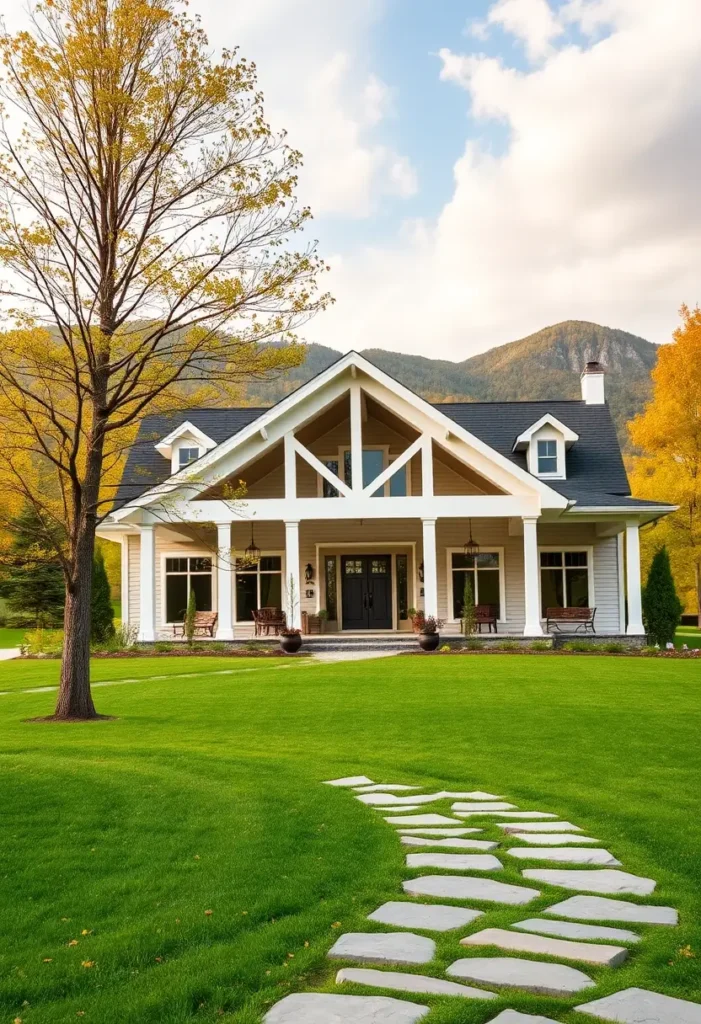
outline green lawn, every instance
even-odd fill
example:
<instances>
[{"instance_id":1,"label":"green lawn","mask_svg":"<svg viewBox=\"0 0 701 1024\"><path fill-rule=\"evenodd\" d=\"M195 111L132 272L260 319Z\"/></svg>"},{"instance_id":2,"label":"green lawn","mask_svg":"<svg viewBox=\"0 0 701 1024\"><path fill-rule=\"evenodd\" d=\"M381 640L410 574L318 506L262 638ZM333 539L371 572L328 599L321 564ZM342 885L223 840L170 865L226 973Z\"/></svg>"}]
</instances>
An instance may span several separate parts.
<instances>
[{"instance_id":1,"label":"green lawn","mask_svg":"<svg viewBox=\"0 0 701 1024\"><path fill-rule=\"evenodd\" d=\"M27 630L23 629L0 628L0 649L15 648L19 646Z\"/></svg>"},{"instance_id":2,"label":"green lawn","mask_svg":"<svg viewBox=\"0 0 701 1024\"><path fill-rule=\"evenodd\" d=\"M690 649L697 647L701 648L701 630L697 627L685 626L681 626L676 630L675 641L675 646L681 648L683 644L687 644Z\"/></svg>"},{"instance_id":3,"label":"green lawn","mask_svg":"<svg viewBox=\"0 0 701 1024\"><path fill-rule=\"evenodd\" d=\"M621 969L583 968L600 982L597 995L634 984L701 1001L700 841L701 691L699 666L687 661L499 656L484 657L400 658L324 666L305 663L194 659L95 662L96 680L143 679L132 684L95 688L98 709L117 720L80 725L29 724L25 719L51 712L54 693L0 695L0 786L3 826L0 914L0 1023L62 1024L80 1017L88 1024L177 1024L221 1021L257 1024L270 1003L301 987L332 990L335 971L324 955L340 931L372 928L364 916L385 900L400 897L402 879L421 873L404 868L404 850L378 813L320 780L363 772L380 781L407 781L455 789L478 787L507 795L522 807L554 811L583 826L624 862L624 869L658 879L658 890L648 901L679 907L679 928L644 928L644 940ZM433 998L427 1024L483 1024L507 1006L583 1024L571 1007L584 1000L514 995L491 1003ZM57 662L0 664L0 690L56 683ZM533 915L563 893L545 888L543 898L524 908L486 909L479 926L503 925ZM439 936L435 975L460 956L482 954L457 945L466 930ZM508 863L499 879L519 881L519 869ZM501 833L485 819L484 839Z\"/></svg>"}]
</instances>

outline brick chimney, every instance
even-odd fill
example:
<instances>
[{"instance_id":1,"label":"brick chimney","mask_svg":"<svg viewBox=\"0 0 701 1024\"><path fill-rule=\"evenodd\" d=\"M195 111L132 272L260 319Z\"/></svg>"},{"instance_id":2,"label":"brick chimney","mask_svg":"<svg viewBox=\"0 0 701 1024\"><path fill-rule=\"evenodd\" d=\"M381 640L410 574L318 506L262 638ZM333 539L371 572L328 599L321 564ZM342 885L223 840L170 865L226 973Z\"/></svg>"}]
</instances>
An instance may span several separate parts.
<instances>
[{"instance_id":1,"label":"brick chimney","mask_svg":"<svg viewBox=\"0 0 701 1024\"><path fill-rule=\"evenodd\" d=\"M588 361L584 371L581 375L581 384L582 400L587 404L605 404L604 367L597 361Z\"/></svg>"}]
</instances>

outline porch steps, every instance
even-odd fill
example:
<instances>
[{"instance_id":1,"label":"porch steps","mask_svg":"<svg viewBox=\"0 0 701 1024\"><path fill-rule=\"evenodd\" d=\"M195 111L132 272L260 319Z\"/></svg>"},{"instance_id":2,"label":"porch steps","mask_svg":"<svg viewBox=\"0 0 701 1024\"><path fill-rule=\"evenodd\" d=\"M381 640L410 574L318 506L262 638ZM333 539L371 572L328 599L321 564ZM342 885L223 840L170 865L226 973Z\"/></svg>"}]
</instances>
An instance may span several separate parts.
<instances>
[{"instance_id":1,"label":"porch steps","mask_svg":"<svg viewBox=\"0 0 701 1024\"><path fill-rule=\"evenodd\" d=\"M417 649L418 645L416 636L412 634L407 635L365 636L305 636L303 640L303 649L310 653L325 653L349 651L353 652L366 651L393 653Z\"/></svg>"}]
</instances>

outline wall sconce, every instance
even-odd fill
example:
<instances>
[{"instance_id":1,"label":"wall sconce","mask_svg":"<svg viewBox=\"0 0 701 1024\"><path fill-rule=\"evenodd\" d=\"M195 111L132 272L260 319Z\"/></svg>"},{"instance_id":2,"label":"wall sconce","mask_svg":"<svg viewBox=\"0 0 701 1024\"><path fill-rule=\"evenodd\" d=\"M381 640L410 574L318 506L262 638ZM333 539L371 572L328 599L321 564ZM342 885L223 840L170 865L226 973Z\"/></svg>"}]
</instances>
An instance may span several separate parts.
<instances>
[{"instance_id":1,"label":"wall sconce","mask_svg":"<svg viewBox=\"0 0 701 1024\"><path fill-rule=\"evenodd\" d=\"M423 560L418 567L418 571L419 581L423 583L424 581L424 565Z\"/></svg>"},{"instance_id":2,"label":"wall sconce","mask_svg":"<svg viewBox=\"0 0 701 1024\"><path fill-rule=\"evenodd\" d=\"M314 578L314 571L313 567L311 563L307 563L304 573L305 581L307 583L311 583Z\"/></svg>"}]
</instances>

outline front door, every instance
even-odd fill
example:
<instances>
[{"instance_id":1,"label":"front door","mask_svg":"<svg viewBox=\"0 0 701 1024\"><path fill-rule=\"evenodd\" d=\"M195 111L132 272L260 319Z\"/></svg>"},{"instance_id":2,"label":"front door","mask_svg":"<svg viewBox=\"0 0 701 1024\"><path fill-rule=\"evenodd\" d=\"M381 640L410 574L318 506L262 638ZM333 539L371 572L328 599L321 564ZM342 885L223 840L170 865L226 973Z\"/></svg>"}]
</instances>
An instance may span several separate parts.
<instances>
[{"instance_id":1,"label":"front door","mask_svg":"<svg viewBox=\"0 0 701 1024\"><path fill-rule=\"evenodd\" d=\"M343 628L347 630L374 629L391 629L393 624L392 607L391 555L354 555L342 557L341 564L342 580Z\"/></svg>"}]
</instances>

